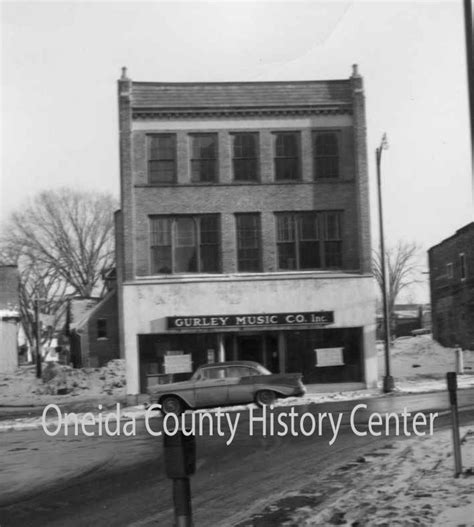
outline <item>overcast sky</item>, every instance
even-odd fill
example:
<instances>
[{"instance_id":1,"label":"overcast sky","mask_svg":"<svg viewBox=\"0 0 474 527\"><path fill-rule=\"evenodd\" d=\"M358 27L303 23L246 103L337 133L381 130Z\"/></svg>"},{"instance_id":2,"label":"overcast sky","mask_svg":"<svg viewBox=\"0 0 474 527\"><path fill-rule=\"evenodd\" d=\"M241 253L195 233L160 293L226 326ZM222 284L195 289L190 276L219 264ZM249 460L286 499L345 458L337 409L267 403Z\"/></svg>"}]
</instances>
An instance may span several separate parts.
<instances>
[{"instance_id":1,"label":"overcast sky","mask_svg":"<svg viewBox=\"0 0 474 527\"><path fill-rule=\"evenodd\" d=\"M338 79L350 77L352 64L357 62L366 86L369 170L371 179L373 240L378 243L375 173L375 149L386 130L390 146L382 160L385 225L388 246L400 240L417 241L425 250L473 219L466 61L462 1L426 2L263 2L255 1L221 2L64 2L2 3L2 220L38 191L63 185L110 192L118 197L119 183L116 81L122 66L127 66L130 79L137 81L233 81Z\"/></svg>"}]
</instances>

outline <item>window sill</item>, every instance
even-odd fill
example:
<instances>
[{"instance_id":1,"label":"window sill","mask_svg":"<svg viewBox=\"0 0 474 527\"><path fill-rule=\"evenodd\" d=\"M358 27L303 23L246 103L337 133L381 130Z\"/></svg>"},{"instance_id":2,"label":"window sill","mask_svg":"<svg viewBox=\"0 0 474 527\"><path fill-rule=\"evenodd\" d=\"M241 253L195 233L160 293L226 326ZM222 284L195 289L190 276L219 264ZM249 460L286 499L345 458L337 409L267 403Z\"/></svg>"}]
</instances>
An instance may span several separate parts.
<instances>
[{"instance_id":1,"label":"window sill","mask_svg":"<svg viewBox=\"0 0 474 527\"><path fill-rule=\"evenodd\" d=\"M126 281L123 285L137 285L151 283L159 283L163 284L176 283L220 282L271 281L279 280L338 279L368 278L373 279L372 274L367 273L363 273L358 270L324 270L314 271L282 271L242 273L202 274L160 275L150 275L137 277L133 280Z\"/></svg>"}]
</instances>

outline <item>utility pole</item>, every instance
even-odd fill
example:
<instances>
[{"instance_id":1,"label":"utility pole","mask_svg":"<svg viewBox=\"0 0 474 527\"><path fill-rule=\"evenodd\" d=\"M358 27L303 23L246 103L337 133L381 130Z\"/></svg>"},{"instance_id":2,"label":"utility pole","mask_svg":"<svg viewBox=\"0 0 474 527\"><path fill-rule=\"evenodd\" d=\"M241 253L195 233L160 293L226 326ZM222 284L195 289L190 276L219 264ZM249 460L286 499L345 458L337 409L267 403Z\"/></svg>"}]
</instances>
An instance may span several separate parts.
<instances>
[{"instance_id":1,"label":"utility pole","mask_svg":"<svg viewBox=\"0 0 474 527\"><path fill-rule=\"evenodd\" d=\"M383 220L382 198L381 185L381 166L382 150L388 149L388 142L385 133L382 138L380 146L376 150L377 181L378 187L379 223L380 249L380 260L382 280L382 290L384 314L385 342L385 375L383 379L383 392L388 393L392 392L394 388L394 380L391 375L390 366L390 327L387 292L384 239Z\"/></svg>"},{"instance_id":2,"label":"utility pole","mask_svg":"<svg viewBox=\"0 0 474 527\"><path fill-rule=\"evenodd\" d=\"M36 377L40 379L42 374L41 353L41 333L40 310L40 298L35 298L34 302L35 314L35 322L36 344Z\"/></svg>"}]
</instances>

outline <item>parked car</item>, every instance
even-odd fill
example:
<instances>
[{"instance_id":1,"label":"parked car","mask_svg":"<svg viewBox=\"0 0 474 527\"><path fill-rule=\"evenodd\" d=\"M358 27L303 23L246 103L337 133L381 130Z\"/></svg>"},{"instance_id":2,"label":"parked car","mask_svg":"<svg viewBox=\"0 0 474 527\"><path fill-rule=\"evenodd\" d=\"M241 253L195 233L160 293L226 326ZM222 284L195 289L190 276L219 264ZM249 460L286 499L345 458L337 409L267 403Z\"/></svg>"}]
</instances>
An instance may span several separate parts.
<instances>
[{"instance_id":1,"label":"parked car","mask_svg":"<svg viewBox=\"0 0 474 527\"><path fill-rule=\"evenodd\" d=\"M254 402L261 406L270 405L278 398L293 396L301 396L307 391L301 381L302 373L273 374L257 362L250 361L231 361L200 366L190 379L186 381L154 386L148 390L152 403L159 403L163 412L168 413L180 414L187 409L193 409L220 406L227 406Z\"/></svg>"}]
</instances>

